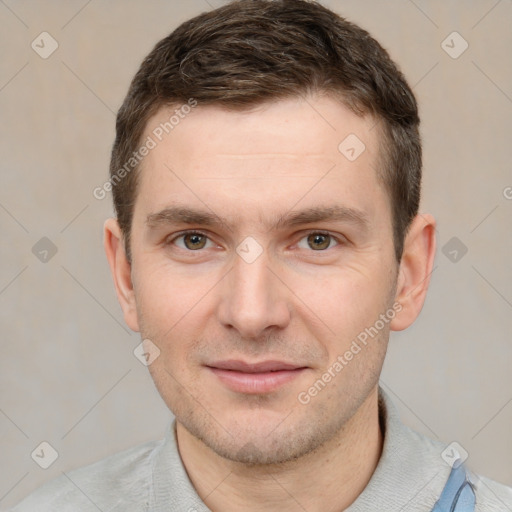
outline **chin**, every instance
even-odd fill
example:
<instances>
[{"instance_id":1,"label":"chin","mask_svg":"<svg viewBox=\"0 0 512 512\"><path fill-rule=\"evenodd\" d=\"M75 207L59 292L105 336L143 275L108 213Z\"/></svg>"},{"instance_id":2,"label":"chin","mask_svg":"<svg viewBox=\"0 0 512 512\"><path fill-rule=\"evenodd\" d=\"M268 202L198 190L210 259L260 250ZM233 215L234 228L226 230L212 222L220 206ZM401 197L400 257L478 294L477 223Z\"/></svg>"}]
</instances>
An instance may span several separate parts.
<instances>
[{"instance_id":1,"label":"chin","mask_svg":"<svg viewBox=\"0 0 512 512\"><path fill-rule=\"evenodd\" d=\"M264 411L247 411L241 414L234 412L229 417L217 422L210 416L198 418L191 417L178 419L184 428L211 450L221 457L231 461L248 465L270 465L281 464L293 461L315 451L335 436L342 426L335 420L316 422L297 416L294 410L289 414L282 409L278 412Z\"/></svg>"}]
</instances>

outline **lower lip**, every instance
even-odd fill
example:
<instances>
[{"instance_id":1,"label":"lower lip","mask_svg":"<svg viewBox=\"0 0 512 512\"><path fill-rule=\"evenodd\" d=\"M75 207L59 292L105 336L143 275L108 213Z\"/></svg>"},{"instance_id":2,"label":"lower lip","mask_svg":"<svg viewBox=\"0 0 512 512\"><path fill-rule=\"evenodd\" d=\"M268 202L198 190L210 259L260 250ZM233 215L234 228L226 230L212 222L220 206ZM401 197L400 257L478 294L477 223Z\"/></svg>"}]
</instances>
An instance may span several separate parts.
<instances>
[{"instance_id":1,"label":"lower lip","mask_svg":"<svg viewBox=\"0 0 512 512\"><path fill-rule=\"evenodd\" d=\"M301 368L294 370L283 370L259 373L247 373L236 371L213 368L208 368L217 376L222 383L235 392L253 394L269 393L276 390L299 376L306 368Z\"/></svg>"}]
</instances>

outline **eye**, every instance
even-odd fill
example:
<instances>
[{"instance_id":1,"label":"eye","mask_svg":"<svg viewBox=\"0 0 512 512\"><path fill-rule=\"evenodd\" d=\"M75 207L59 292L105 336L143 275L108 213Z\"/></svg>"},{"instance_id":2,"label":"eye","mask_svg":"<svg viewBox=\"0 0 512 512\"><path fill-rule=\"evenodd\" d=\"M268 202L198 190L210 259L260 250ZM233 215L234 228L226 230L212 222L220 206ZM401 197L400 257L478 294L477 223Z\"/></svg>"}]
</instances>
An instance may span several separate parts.
<instances>
[{"instance_id":1,"label":"eye","mask_svg":"<svg viewBox=\"0 0 512 512\"><path fill-rule=\"evenodd\" d=\"M206 247L208 242L213 246L213 242L203 233L195 231L191 231L180 234L167 242L170 244L175 244L179 247L185 250L196 251L202 249ZM180 240L182 244L178 243Z\"/></svg>"},{"instance_id":2,"label":"eye","mask_svg":"<svg viewBox=\"0 0 512 512\"><path fill-rule=\"evenodd\" d=\"M331 242L334 242L334 245L338 245L339 243L331 234L322 232L311 232L306 236L301 239L298 246L302 248L309 248L315 251L323 251L332 247ZM301 241L306 240L307 246L301 245Z\"/></svg>"}]
</instances>

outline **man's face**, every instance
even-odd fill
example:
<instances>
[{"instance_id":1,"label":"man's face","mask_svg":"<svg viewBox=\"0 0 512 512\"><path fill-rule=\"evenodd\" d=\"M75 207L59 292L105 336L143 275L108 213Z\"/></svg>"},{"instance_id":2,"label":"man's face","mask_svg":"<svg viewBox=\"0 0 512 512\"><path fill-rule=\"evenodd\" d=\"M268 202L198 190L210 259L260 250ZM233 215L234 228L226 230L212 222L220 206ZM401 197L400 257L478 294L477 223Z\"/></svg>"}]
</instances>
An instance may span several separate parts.
<instances>
[{"instance_id":1,"label":"man's face","mask_svg":"<svg viewBox=\"0 0 512 512\"><path fill-rule=\"evenodd\" d=\"M160 349L160 355L149 367L160 394L181 425L217 453L233 460L269 463L288 460L306 454L333 437L354 414L378 383L389 333L387 321L365 345L341 368L333 364L349 350L353 341L393 305L397 271L393 245L391 212L388 196L375 171L378 165L378 134L372 119L358 117L333 99L315 97L308 100L292 99L262 106L250 112L236 113L216 107L197 107L151 150L143 162L132 224L132 276L138 319L131 325ZM168 121L174 110L165 108L149 121L144 139L162 122ZM361 148L354 135L364 143L366 149L354 160ZM316 392L307 392L320 379ZM322 377L330 369L331 378Z\"/></svg>"}]
</instances>

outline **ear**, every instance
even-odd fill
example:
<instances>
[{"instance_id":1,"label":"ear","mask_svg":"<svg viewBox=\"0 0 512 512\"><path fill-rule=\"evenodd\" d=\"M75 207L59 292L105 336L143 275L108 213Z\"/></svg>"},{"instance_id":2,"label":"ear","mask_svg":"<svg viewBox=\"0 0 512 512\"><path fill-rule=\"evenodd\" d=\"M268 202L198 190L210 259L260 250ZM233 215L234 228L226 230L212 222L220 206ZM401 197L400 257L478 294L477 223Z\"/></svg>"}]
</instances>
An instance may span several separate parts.
<instances>
[{"instance_id":1,"label":"ear","mask_svg":"<svg viewBox=\"0 0 512 512\"><path fill-rule=\"evenodd\" d=\"M435 232L436 220L429 214L421 214L414 218L406 235L403 253L399 268L395 301L400 304L402 308L391 322L390 326L392 330L399 331L405 329L411 325L418 316L423 306L427 291L433 266L436 247Z\"/></svg>"},{"instance_id":2,"label":"ear","mask_svg":"<svg viewBox=\"0 0 512 512\"><path fill-rule=\"evenodd\" d=\"M138 321L135 298L131 274L131 265L126 256L122 232L116 219L110 218L104 223L104 247L112 275L119 303L123 311L125 321L132 330L138 332L139 328Z\"/></svg>"}]
</instances>

